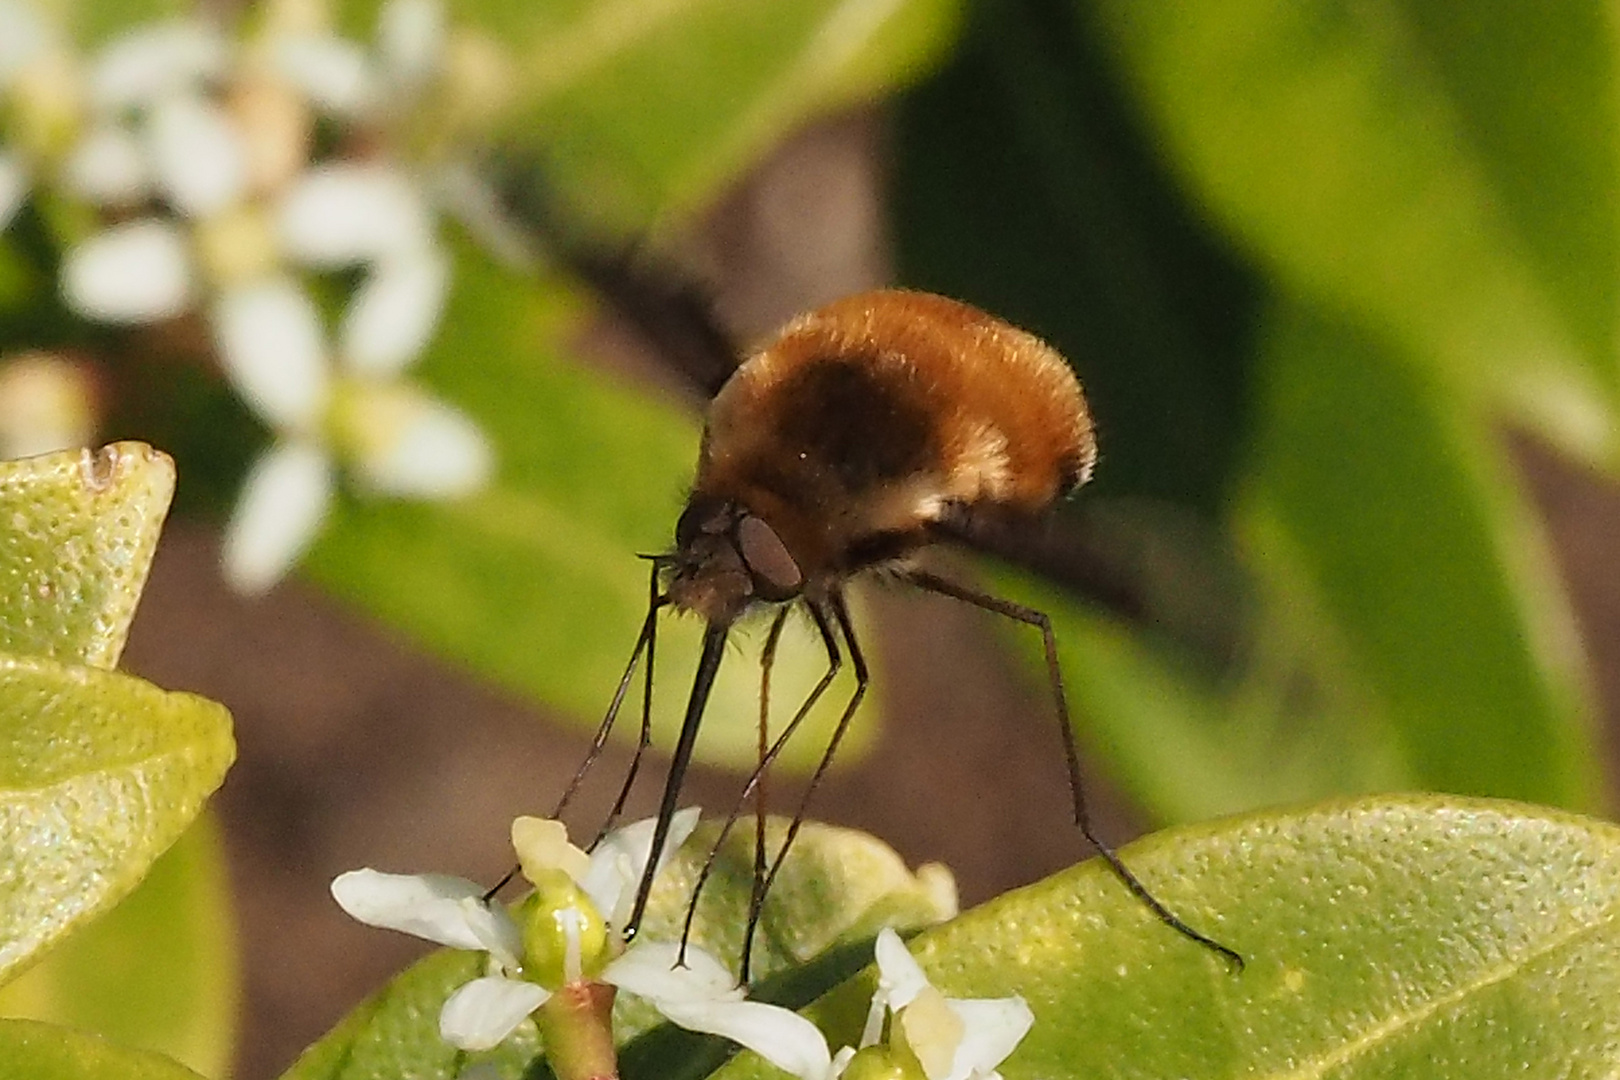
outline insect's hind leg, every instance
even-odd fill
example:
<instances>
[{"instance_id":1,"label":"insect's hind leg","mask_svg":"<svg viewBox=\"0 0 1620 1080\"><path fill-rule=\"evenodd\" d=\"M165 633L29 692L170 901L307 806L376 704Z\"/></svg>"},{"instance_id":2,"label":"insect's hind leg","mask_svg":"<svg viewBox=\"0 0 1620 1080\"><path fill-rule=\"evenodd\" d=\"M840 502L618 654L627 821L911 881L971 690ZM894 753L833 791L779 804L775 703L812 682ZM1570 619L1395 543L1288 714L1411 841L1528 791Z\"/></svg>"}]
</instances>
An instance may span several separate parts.
<instances>
[{"instance_id":1,"label":"insect's hind leg","mask_svg":"<svg viewBox=\"0 0 1620 1080\"><path fill-rule=\"evenodd\" d=\"M754 937L763 912L764 899L780 870L803 823L805 813L814 794L830 764L868 687L870 673L855 633L843 592L839 590L830 593L827 603L848 650L857 683L839 718L822 756L807 785L789 825L781 847L772 861L763 883L754 896L745 930L740 967L740 981L747 983L751 962ZM835 647L825 628L829 650Z\"/></svg>"},{"instance_id":2,"label":"insect's hind leg","mask_svg":"<svg viewBox=\"0 0 1620 1080\"><path fill-rule=\"evenodd\" d=\"M921 589L971 604L985 610L1038 628L1042 634L1047 668L1065 751L1075 820L1083 835L1099 852L1123 884L1162 922L1194 942L1217 953L1240 972L1246 963L1238 952L1193 928L1163 905L1126 866L1115 850L1098 836L1093 829L1083 794L1075 736L1070 722L1054 635L1049 618L1044 612L964 587L926 571L908 570L900 574L901 579Z\"/></svg>"},{"instance_id":3,"label":"insect's hind leg","mask_svg":"<svg viewBox=\"0 0 1620 1080\"><path fill-rule=\"evenodd\" d=\"M750 798L763 782L766 772L841 669L843 660L829 616L817 604L806 600L805 605L818 631L828 655L828 667L797 709L788 723L769 746L746 782L697 877L689 904L681 938L682 956L691 933L699 899L716 866L723 845ZM761 906L768 884L768 872L760 869L749 900L751 913ZM739 982L747 982L747 970L745 964L740 971ZM762 836L758 836L758 853L763 851ZM763 857L756 853L756 866Z\"/></svg>"}]
</instances>

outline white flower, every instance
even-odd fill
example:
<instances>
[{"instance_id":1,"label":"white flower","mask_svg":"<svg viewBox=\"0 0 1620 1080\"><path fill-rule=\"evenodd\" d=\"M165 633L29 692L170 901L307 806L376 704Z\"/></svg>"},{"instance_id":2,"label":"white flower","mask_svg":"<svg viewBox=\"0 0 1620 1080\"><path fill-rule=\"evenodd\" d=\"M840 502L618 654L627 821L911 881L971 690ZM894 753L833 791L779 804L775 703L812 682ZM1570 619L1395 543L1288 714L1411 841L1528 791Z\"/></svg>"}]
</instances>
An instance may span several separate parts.
<instances>
[{"instance_id":1,"label":"white flower","mask_svg":"<svg viewBox=\"0 0 1620 1080\"><path fill-rule=\"evenodd\" d=\"M436 73L441 63L446 36L443 5L435 0L390 0L379 11L377 53L373 57L360 45L332 34L306 28L279 33L269 46L271 61L279 75L297 87L321 110L343 119L376 121L389 112L401 113L409 109L411 95Z\"/></svg>"},{"instance_id":2,"label":"white flower","mask_svg":"<svg viewBox=\"0 0 1620 1080\"><path fill-rule=\"evenodd\" d=\"M469 1050L489 1049L504 1040L550 997L552 990L520 978L510 951L522 934L504 910L490 909L477 899L478 886L458 878L395 876L364 869L340 876L332 885L333 894L345 911L369 924L403 930L440 943L489 951L498 971L458 988L440 1013L440 1034L456 1047ZM805 1080L824 1080L831 1063L825 1040L809 1021L783 1008L748 1001L719 962L698 947L687 947L684 966L677 966L677 945L637 940L594 978L646 999L673 1024L730 1038ZM586 922L620 908L625 895L637 886L650 856L654 821L639 822L607 837L589 857L568 843L562 824L524 817L514 823L513 838L526 876L545 880L548 874L565 873L595 911L566 907L555 913L563 925L572 927L562 973L566 983L584 978L579 932ZM658 863L660 867L697 825L698 810L688 809L676 814Z\"/></svg>"},{"instance_id":3,"label":"white flower","mask_svg":"<svg viewBox=\"0 0 1620 1080\"><path fill-rule=\"evenodd\" d=\"M323 522L330 505L334 484L330 458L321 448L306 443L279 442L252 464L223 544L222 559L230 585L248 596L263 592L283 577Z\"/></svg>"},{"instance_id":4,"label":"white flower","mask_svg":"<svg viewBox=\"0 0 1620 1080\"><path fill-rule=\"evenodd\" d=\"M247 160L244 142L230 118L221 107L197 94L172 94L158 101L152 108L146 123L149 159L157 185L170 204L183 215L197 220L228 209L246 194Z\"/></svg>"},{"instance_id":5,"label":"white flower","mask_svg":"<svg viewBox=\"0 0 1620 1080\"><path fill-rule=\"evenodd\" d=\"M281 437L249 475L228 528L222 560L227 581L249 595L267 589L291 567L319 530L330 501L334 456L351 466L360 484L376 494L448 499L472 492L487 482L494 458L486 437L469 417L396 376L427 345L448 279L441 256L430 249L415 256L423 265L394 267L381 286L362 288L344 324L343 347L333 363L313 300L296 282L285 276L228 289L214 305L213 321L224 372L243 399ZM298 444L297 464L274 464L288 443Z\"/></svg>"},{"instance_id":6,"label":"white flower","mask_svg":"<svg viewBox=\"0 0 1620 1080\"><path fill-rule=\"evenodd\" d=\"M51 46L53 35L32 4L23 0L0 0L0 91L4 91L15 77Z\"/></svg>"},{"instance_id":7,"label":"white flower","mask_svg":"<svg viewBox=\"0 0 1620 1080\"><path fill-rule=\"evenodd\" d=\"M195 287L184 237L174 224L156 219L142 219L106 228L68 251L63 260L61 288L67 304L92 318L113 323L144 323L172 317L187 309Z\"/></svg>"},{"instance_id":8,"label":"white flower","mask_svg":"<svg viewBox=\"0 0 1620 1080\"><path fill-rule=\"evenodd\" d=\"M101 206L115 206L135 203L147 194L151 180L151 169L141 142L130 130L119 124L105 120L90 130L70 152L63 168L62 179L71 191L88 201Z\"/></svg>"},{"instance_id":9,"label":"white flower","mask_svg":"<svg viewBox=\"0 0 1620 1080\"><path fill-rule=\"evenodd\" d=\"M880 979L861 1040L861 1048L876 1045L882 1035L885 1014L890 1015L929 1080L1000 1080L996 1068L1013 1050L1032 1026L1033 1014L1021 997L994 999L949 999L934 988L895 931L885 928L874 943ZM836 1056L830 1076L838 1077L854 1055L847 1047Z\"/></svg>"},{"instance_id":10,"label":"white flower","mask_svg":"<svg viewBox=\"0 0 1620 1080\"><path fill-rule=\"evenodd\" d=\"M287 192L277 211L278 236L285 250L300 263L324 270L380 260L388 256L421 251L431 245L432 227L431 212L417 186L399 170L375 164L332 164L311 169Z\"/></svg>"},{"instance_id":11,"label":"white flower","mask_svg":"<svg viewBox=\"0 0 1620 1080\"><path fill-rule=\"evenodd\" d=\"M198 20L176 20L137 29L118 37L101 52L90 73L91 98L95 105L106 113L150 104L165 95L196 90L202 82L220 77L229 59L229 48L218 30Z\"/></svg>"}]
</instances>

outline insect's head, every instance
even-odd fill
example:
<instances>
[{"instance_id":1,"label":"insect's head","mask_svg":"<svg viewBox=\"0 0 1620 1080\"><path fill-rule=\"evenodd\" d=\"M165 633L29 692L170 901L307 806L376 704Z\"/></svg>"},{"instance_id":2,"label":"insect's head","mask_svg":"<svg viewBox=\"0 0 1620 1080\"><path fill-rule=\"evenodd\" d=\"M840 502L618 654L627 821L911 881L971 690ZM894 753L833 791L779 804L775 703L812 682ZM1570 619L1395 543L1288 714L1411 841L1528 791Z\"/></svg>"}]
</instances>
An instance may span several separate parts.
<instances>
[{"instance_id":1,"label":"insect's head","mask_svg":"<svg viewBox=\"0 0 1620 1080\"><path fill-rule=\"evenodd\" d=\"M693 494L677 522L675 551L669 559L668 597L678 606L699 613L712 622L731 623L753 602L782 602L798 596L804 587L804 573L773 527L734 500L698 492Z\"/></svg>"}]
</instances>

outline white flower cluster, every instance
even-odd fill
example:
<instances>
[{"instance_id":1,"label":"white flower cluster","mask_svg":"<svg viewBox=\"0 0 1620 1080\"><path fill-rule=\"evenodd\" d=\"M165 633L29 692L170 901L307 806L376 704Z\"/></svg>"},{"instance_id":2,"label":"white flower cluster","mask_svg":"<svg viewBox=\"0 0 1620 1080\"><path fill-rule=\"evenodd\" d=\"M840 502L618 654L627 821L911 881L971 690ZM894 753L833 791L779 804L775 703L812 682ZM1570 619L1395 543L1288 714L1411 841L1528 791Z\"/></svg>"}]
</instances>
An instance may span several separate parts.
<instances>
[{"instance_id":1,"label":"white flower cluster","mask_svg":"<svg viewBox=\"0 0 1620 1080\"><path fill-rule=\"evenodd\" d=\"M336 465L345 466L361 490L386 495L445 499L477 490L492 470L491 446L472 420L402 376L430 341L446 299L450 270L425 182L428 162L409 169L394 148L444 63L446 34L439 0L390 0L382 6L375 44L369 48L331 33L321 0L277 0L266 5L254 30L237 40L200 18L138 27L84 58L29 0L0 0L0 100L11 123L0 146L0 230L6 228L34 186L58 200L89 208L92 226L70 244L62 264L61 291L70 308L89 320L124 325L158 322L192 311L206 319L227 380L277 439L252 469L226 538L223 567L233 586L259 592L280 578L316 535L333 496ZM328 335L308 275L340 271L353 283L335 335Z\"/></svg>"},{"instance_id":2,"label":"white flower cluster","mask_svg":"<svg viewBox=\"0 0 1620 1080\"><path fill-rule=\"evenodd\" d=\"M880 978L859 1046L832 1052L824 1035L807 1019L779 1006L749 1000L716 958L696 946L638 939L626 948L589 937L585 928L621 926L651 853L655 820L640 821L607 836L590 855L568 844L562 823L520 817L511 832L526 877L544 890L548 878L564 878L578 887L574 899L544 908L546 917L564 928L563 960L556 972L542 973L522 929L505 909L486 904L473 881L440 875L393 875L367 869L343 874L332 883L333 896L347 913L366 924L401 931L452 947L486 952L491 971L457 989L442 1006L439 1029L444 1040L463 1050L488 1050L510 1037L562 988L584 982L602 983L647 1000L670 1022L691 1030L722 1036L749 1048L799 1080L843 1080L865 1073L863 1058L879 1068L872 1074L914 1076L921 1080L1001 1080L995 1070L1029 1031L1034 1017L1023 999L948 999L932 986L894 930L882 930L874 948ZM696 828L699 812L694 808L675 814L659 868Z\"/></svg>"}]
</instances>

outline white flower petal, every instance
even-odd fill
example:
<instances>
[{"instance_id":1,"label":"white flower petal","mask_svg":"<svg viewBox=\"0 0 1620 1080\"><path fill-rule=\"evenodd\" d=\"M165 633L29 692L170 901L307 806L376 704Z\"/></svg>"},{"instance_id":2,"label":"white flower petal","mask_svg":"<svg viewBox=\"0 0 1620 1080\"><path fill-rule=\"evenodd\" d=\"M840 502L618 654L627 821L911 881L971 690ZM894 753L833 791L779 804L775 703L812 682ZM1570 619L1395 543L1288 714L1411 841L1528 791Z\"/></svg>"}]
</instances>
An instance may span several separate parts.
<instances>
[{"instance_id":1,"label":"white flower petal","mask_svg":"<svg viewBox=\"0 0 1620 1080\"><path fill-rule=\"evenodd\" d=\"M230 289L216 301L213 319L219 354L226 374L248 405L273 426L295 430L311 428L319 421L329 393L329 372L319 317L311 298L294 282L287 279L272 279Z\"/></svg>"},{"instance_id":2,"label":"white flower petal","mask_svg":"<svg viewBox=\"0 0 1620 1080\"><path fill-rule=\"evenodd\" d=\"M4 231L27 198L29 187L29 174L20 156L0 149L0 232Z\"/></svg>"},{"instance_id":3,"label":"white flower petal","mask_svg":"<svg viewBox=\"0 0 1620 1080\"><path fill-rule=\"evenodd\" d=\"M898 935L891 928L884 928L877 937L874 951L880 974L880 992L889 1008L896 1011L911 1003L929 984L927 978Z\"/></svg>"},{"instance_id":4,"label":"white flower petal","mask_svg":"<svg viewBox=\"0 0 1620 1080\"><path fill-rule=\"evenodd\" d=\"M148 165L139 141L125 126L103 122L78 142L64 164L63 179L72 191L86 200L102 205L120 205L132 203L145 196L149 182Z\"/></svg>"},{"instance_id":5,"label":"white flower petal","mask_svg":"<svg viewBox=\"0 0 1620 1080\"><path fill-rule=\"evenodd\" d=\"M369 109L377 101L378 91L367 58L359 46L336 36L307 34L285 36L275 44L273 62L279 74L299 89L320 109L339 116L355 116Z\"/></svg>"},{"instance_id":6,"label":"white flower petal","mask_svg":"<svg viewBox=\"0 0 1620 1080\"><path fill-rule=\"evenodd\" d=\"M1007 1058L1031 1028L1035 1017L1021 996L999 999L947 999L947 1005L962 1019L964 1030L962 1040L958 1046L949 1073L941 1080L968 1080L993 1075L992 1070Z\"/></svg>"},{"instance_id":7,"label":"white flower petal","mask_svg":"<svg viewBox=\"0 0 1620 1080\"><path fill-rule=\"evenodd\" d=\"M11 79L44 51L51 41L51 33L33 5L25 0L0 0L0 89L4 89Z\"/></svg>"},{"instance_id":8,"label":"white flower petal","mask_svg":"<svg viewBox=\"0 0 1620 1080\"><path fill-rule=\"evenodd\" d=\"M419 498L452 498L475 492L487 482L492 468L493 450L477 423L452 406L421 393L399 392L403 388L393 387L393 392L376 395L386 416L362 425L376 432L354 459L358 481L378 494ZM363 401L356 406L357 413L365 411Z\"/></svg>"},{"instance_id":9,"label":"white flower petal","mask_svg":"<svg viewBox=\"0 0 1620 1080\"><path fill-rule=\"evenodd\" d=\"M367 868L343 873L331 882L330 893L348 915L367 925L404 932L442 945L471 950L483 949L482 941L469 922L469 910L462 902L470 900L486 913L492 910L478 902L484 888L469 880L447 875L403 875L386 873Z\"/></svg>"},{"instance_id":10,"label":"white flower petal","mask_svg":"<svg viewBox=\"0 0 1620 1080\"><path fill-rule=\"evenodd\" d=\"M589 871L581 887L613 925L623 925L650 854L657 819L649 818L618 829L605 837L592 853ZM690 807L675 813L654 875L660 872L672 854L679 849L697 826L701 812L698 807Z\"/></svg>"},{"instance_id":11,"label":"white flower petal","mask_svg":"<svg viewBox=\"0 0 1620 1080\"><path fill-rule=\"evenodd\" d=\"M511 839L525 877L534 884L547 871L560 870L577 884L583 883L589 871L591 856L568 841L566 826L560 820L521 816L514 820L511 829Z\"/></svg>"},{"instance_id":12,"label":"white flower petal","mask_svg":"<svg viewBox=\"0 0 1620 1080\"><path fill-rule=\"evenodd\" d=\"M147 104L163 94L188 89L203 80L220 76L228 59L228 47L217 29L195 20L178 20L141 28L117 38L103 50L90 73L92 100L104 110Z\"/></svg>"},{"instance_id":13,"label":"white flower petal","mask_svg":"<svg viewBox=\"0 0 1620 1080\"><path fill-rule=\"evenodd\" d=\"M840 1049L832 1058L827 1075L829 1080L838 1080L847 1069L850 1062L856 1054L856 1048L846 1046Z\"/></svg>"},{"instance_id":14,"label":"white flower petal","mask_svg":"<svg viewBox=\"0 0 1620 1080\"><path fill-rule=\"evenodd\" d=\"M379 15L378 48L387 76L396 86L409 89L420 85L435 73L441 62L445 40L445 13L443 4L435 0L387 0Z\"/></svg>"},{"instance_id":15,"label":"white flower petal","mask_svg":"<svg viewBox=\"0 0 1620 1080\"><path fill-rule=\"evenodd\" d=\"M670 1001L736 1001L743 999L744 991L737 986L736 979L708 952L694 945L686 946L684 966L676 966L681 952L678 943L637 940L624 953L607 965L601 976L602 980L634 995L646 998L657 1004Z\"/></svg>"},{"instance_id":16,"label":"white flower petal","mask_svg":"<svg viewBox=\"0 0 1620 1080\"><path fill-rule=\"evenodd\" d=\"M225 111L193 94L174 94L163 97L153 109L146 129L152 170L163 194L176 209L191 218L215 214L237 201L243 194L247 179L247 161L242 139Z\"/></svg>"},{"instance_id":17,"label":"white flower petal","mask_svg":"<svg viewBox=\"0 0 1620 1080\"><path fill-rule=\"evenodd\" d=\"M334 268L377 259L387 255L422 250L431 243L431 216L419 190L401 171L377 165L328 165L308 170L284 196L278 217L278 231L290 257L318 268Z\"/></svg>"},{"instance_id":18,"label":"white flower petal","mask_svg":"<svg viewBox=\"0 0 1620 1080\"><path fill-rule=\"evenodd\" d=\"M425 349L441 313L447 293L449 266L441 252L424 250L409 255L386 259L378 264L360 287L344 318L341 333L343 361L352 373L374 377L397 375Z\"/></svg>"},{"instance_id":19,"label":"white flower petal","mask_svg":"<svg viewBox=\"0 0 1620 1080\"><path fill-rule=\"evenodd\" d=\"M155 321L177 315L187 308L192 294L192 276L188 252L179 230L170 223L148 219L117 225L91 237L66 253L62 270L62 291L67 304L85 317L108 322L137 323Z\"/></svg>"},{"instance_id":20,"label":"white flower petal","mask_svg":"<svg viewBox=\"0 0 1620 1080\"><path fill-rule=\"evenodd\" d=\"M493 976L476 979L460 987L444 1004L439 1019L440 1034L447 1042L461 1050L476 1051L492 1049L512 1033L532 1012L550 998L550 992L534 983Z\"/></svg>"},{"instance_id":21,"label":"white flower petal","mask_svg":"<svg viewBox=\"0 0 1620 1080\"><path fill-rule=\"evenodd\" d=\"M222 553L222 569L227 582L239 592L251 595L265 591L285 575L317 533L330 505L333 483L330 460L322 449L305 443L286 443L277 445L261 457L251 469L225 535Z\"/></svg>"},{"instance_id":22,"label":"white flower petal","mask_svg":"<svg viewBox=\"0 0 1620 1080\"><path fill-rule=\"evenodd\" d=\"M805 1080L825 1080L831 1068L830 1052L824 1036L811 1021L782 1007L749 1001L654 1001L655 1006L670 1021L686 1029L722 1036L752 1050L777 1067Z\"/></svg>"},{"instance_id":23,"label":"white flower petal","mask_svg":"<svg viewBox=\"0 0 1620 1080\"><path fill-rule=\"evenodd\" d=\"M502 967L509 970L516 970L521 967L523 950L522 931L503 908L495 908L480 897L464 897L460 902L465 923L477 943L477 947L489 952Z\"/></svg>"}]
</instances>

